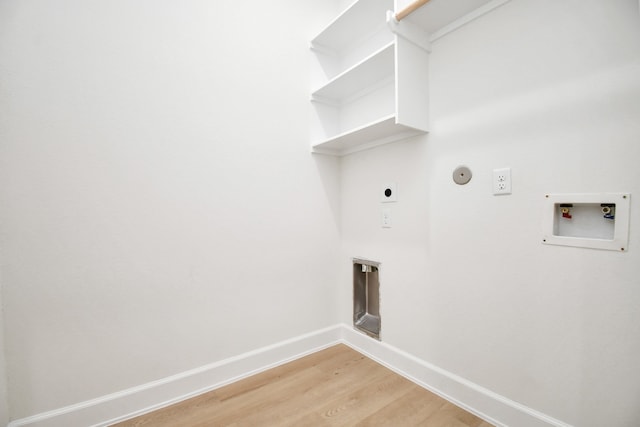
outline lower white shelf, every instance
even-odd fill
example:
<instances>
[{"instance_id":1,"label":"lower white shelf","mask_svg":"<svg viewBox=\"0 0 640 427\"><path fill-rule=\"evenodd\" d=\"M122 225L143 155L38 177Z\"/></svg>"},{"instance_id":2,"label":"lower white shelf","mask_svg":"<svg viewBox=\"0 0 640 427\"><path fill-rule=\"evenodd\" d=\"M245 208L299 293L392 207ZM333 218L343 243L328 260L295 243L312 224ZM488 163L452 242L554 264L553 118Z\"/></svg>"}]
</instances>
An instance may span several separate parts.
<instances>
[{"instance_id":1,"label":"lower white shelf","mask_svg":"<svg viewBox=\"0 0 640 427\"><path fill-rule=\"evenodd\" d=\"M397 123L396 116L391 115L319 142L312 145L312 151L318 153L342 156L371 148L417 135L426 133L426 131L418 129Z\"/></svg>"}]
</instances>

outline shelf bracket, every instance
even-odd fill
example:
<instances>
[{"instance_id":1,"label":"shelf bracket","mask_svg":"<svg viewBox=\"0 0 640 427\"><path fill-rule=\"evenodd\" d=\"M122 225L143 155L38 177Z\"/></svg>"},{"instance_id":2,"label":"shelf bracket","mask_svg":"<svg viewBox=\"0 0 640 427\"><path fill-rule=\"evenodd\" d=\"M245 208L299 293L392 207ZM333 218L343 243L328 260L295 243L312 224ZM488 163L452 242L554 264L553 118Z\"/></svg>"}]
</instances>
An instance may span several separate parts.
<instances>
[{"instance_id":1,"label":"shelf bracket","mask_svg":"<svg viewBox=\"0 0 640 427\"><path fill-rule=\"evenodd\" d=\"M397 20L393 11L387 11L387 23L391 31L398 36L402 37L429 53L431 52L431 45L429 41L429 36L421 27L406 20L402 22Z\"/></svg>"},{"instance_id":2,"label":"shelf bracket","mask_svg":"<svg viewBox=\"0 0 640 427\"><path fill-rule=\"evenodd\" d=\"M329 98L320 96L318 95L312 95L310 99L311 103L318 103L326 105L335 108L339 108L341 105L341 103Z\"/></svg>"},{"instance_id":3,"label":"shelf bracket","mask_svg":"<svg viewBox=\"0 0 640 427\"><path fill-rule=\"evenodd\" d=\"M338 55L336 51L332 49L316 43L311 43L310 46L310 50L315 52L336 58L338 57Z\"/></svg>"}]
</instances>

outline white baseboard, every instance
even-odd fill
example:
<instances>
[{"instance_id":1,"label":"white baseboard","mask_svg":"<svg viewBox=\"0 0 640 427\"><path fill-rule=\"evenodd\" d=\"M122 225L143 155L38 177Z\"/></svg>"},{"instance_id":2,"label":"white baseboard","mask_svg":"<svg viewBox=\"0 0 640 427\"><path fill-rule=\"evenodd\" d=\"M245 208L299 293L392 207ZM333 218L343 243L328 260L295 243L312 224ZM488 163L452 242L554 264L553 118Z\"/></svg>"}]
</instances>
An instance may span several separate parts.
<instances>
[{"instance_id":1,"label":"white baseboard","mask_svg":"<svg viewBox=\"0 0 640 427\"><path fill-rule=\"evenodd\" d=\"M518 403L416 357L383 342L377 341L343 324L343 342L359 352L378 362L415 383L474 414L490 423L500 427L571 427L570 425Z\"/></svg>"},{"instance_id":2,"label":"white baseboard","mask_svg":"<svg viewBox=\"0 0 640 427\"><path fill-rule=\"evenodd\" d=\"M159 409L217 388L320 350L340 342L342 325L335 325L246 353L162 379L98 398L10 422L8 427L54 427L85 426L102 427Z\"/></svg>"},{"instance_id":3,"label":"white baseboard","mask_svg":"<svg viewBox=\"0 0 640 427\"><path fill-rule=\"evenodd\" d=\"M497 426L532 427L572 427L567 424L504 397L387 344L376 340L354 330L348 325L340 324L294 338L153 382L91 400L11 422L8 427L50 427L87 426L102 427L158 409L215 389L235 381L282 364L338 343L343 343L362 353L421 386L435 393Z\"/></svg>"}]
</instances>

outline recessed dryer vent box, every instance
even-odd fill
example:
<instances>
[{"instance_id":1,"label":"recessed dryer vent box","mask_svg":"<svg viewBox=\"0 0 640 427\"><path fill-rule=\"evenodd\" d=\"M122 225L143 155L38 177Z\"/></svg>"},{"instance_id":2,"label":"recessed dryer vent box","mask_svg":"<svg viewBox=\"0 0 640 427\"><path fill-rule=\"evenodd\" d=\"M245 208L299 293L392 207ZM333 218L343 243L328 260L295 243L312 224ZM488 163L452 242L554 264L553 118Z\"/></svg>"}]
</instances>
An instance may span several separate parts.
<instances>
[{"instance_id":1,"label":"recessed dryer vent box","mask_svg":"<svg viewBox=\"0 0 640 427\"><path fill-rule=\"evenodd\" d=\"M545 196L544 233L543 240L544 244L622 251L628 251L628 236L630 212L630 193L594 193L592 194L549 194Z\"/></svg>"},{"instance_id":2,"label":"recessed dryer vent box","mask_svg":"<svg viewBox=\"0 0 640 427\"><path fill-rule=\"evenodd\" d=\"M381 321L380 310L380 298L379 263L377 262L354 258L353 261L353 323L355 328L373 338L380 340Z\"/></svg>"}]
</instances>

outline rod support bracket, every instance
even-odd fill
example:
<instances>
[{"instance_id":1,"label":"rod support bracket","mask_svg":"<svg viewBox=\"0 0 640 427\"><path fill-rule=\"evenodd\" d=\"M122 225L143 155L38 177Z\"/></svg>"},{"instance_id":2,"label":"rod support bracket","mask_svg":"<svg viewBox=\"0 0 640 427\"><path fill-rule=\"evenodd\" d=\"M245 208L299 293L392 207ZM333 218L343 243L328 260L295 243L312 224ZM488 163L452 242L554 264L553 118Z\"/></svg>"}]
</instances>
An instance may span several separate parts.
<instances>
[{"instance_id":1,"label":"rod support bracket","mask_svg":"<svg viewBox=\"0 0 640 427\"><path fill-rule=\"evenodd\" d=\"M427 52L431 52L431 46L429 40L429 36L420 26L408 21L401 22L397 20L394 11L387 11L387 24L392 32L396 35L401 37L409 41Z\"/></svg>"}]
</instances>

